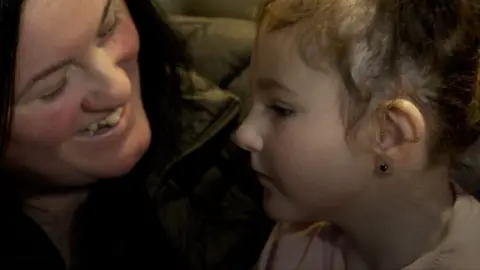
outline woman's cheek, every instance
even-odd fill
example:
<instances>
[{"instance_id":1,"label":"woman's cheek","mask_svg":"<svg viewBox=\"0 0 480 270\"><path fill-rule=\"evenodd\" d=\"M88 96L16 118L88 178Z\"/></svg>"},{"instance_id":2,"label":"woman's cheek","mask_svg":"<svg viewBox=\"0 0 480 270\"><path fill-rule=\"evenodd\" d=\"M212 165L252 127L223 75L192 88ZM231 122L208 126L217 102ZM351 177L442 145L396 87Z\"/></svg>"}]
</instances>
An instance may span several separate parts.
<instances>
[{"instance_id":1,"label":"woman's cheek","mask_svg":"<svg viewBox=\"0 0 480 270\"><path fill-rule=\"evenodd\" d=\"M62 105L55 106L53 105L42 108L37 108L34 110L19 110L15 112L12 134L12 139L20 143L35 144L39 146L53 147L58 146L63 142L73 138L79 132L78 121L79 111L78 107L71 104L67 104L59 102Z\"/></svg>"}]
</instances>

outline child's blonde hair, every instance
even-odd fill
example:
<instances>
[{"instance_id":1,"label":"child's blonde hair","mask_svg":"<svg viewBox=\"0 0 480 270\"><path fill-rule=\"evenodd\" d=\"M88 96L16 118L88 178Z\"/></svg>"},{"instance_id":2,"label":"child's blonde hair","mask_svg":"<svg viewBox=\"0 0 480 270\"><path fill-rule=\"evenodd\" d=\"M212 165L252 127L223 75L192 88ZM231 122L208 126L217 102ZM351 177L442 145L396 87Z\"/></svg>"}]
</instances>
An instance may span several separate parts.
<instances>
[{"instance_id":1,"label":"child's blonde hair","mask_svg":"<svg viewBox=\"0 0 480 270\"><path fill-rule=\"evenodd\" d=\"M266 0L260 11L260 23L265 31L275 31L293 25L299 25L298 37L299 51L305 63L314 68L328 68L337 71L343 80L348 98L344 98L345 120L349 131L367 114L375 116L382 111L381 105L387 100L394 100L400 97L408 98L416 103L424 115L428 126L431 153L452 155L460 153L477 139L479 132L480 112L479 108L480 94L477 85L477 71L479 36L478 1L468 0Z\"/></svg>"}]
</instances>

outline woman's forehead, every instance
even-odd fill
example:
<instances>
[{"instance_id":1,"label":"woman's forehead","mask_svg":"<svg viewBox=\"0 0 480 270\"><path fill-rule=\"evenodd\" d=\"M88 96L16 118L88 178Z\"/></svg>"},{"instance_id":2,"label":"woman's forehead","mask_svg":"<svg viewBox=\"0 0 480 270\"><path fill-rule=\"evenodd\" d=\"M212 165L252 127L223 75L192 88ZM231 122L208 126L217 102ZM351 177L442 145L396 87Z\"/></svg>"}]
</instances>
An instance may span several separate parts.
<instances>
[{"instance_id":1,"label":"woman's forehead","mask_svg":"<svg viewBox=\"0 0 480 270\"><path fill-rule=\"evenodd\" d=\"M44 40L58 37L64 39L71 39L72 36L78 36L79 33L86 32L91 28L97 26L99 20L105 4L109 0L51 0L28 0L25 4L22 16L21 36L25 38Z\"/></svg>"},{"instance_id":2,"label":"woman's forehead","mask_svg":"<svg viewBox=\"0 0 480 270\"><path fill-rule=\"evenodd\" d=\"M32 75L51 63L57 62L67 58L76 57L87 47L96 35L107 0L27 0L22 13L19 40L19 44L17 50L17 73L16 84L21 87Z\"/></svg>"}]
</instances>

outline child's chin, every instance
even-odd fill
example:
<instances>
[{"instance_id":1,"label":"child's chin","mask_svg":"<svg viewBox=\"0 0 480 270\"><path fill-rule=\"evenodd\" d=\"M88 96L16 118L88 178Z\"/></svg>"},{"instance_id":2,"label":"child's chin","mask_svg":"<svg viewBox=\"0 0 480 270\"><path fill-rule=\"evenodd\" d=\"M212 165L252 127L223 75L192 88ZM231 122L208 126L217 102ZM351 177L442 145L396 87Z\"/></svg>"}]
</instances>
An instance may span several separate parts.
<instances>
[{"instance_id":1,"label":"child's chin","mask_svg":"<svg viewBox=\"0 0 480 270\"><path fill-rule=\"evenodd\" d=\"M296 222L300 220L299 212L295 210L295 207L291 203L277 195L273 192L265 190L264 194L263 203L263 207L266 214L273 220L280 222Z\"/></svg>"}]
</instances>

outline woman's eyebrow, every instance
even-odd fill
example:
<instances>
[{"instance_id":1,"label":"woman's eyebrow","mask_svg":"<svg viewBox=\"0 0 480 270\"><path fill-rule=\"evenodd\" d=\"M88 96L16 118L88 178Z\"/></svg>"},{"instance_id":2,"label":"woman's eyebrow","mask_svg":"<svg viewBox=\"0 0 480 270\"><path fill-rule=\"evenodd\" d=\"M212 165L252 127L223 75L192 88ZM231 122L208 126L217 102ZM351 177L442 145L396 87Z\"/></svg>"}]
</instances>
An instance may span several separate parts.
<instances>
[{"instance_id":1,"label":"woman's eyebrow","mask_svg":"<svg viewBox=\"0 0 480 270\"><path fill-rule=\"evenodd\" d=\"M51 65L40 72L38 73L29 80L26 86L22 89L21 93L24 93L30 89L38 82L45 79L52 74L70 65L75 63L75 60L72 58L68 58Z\"/></svg>"}]
</instances>

